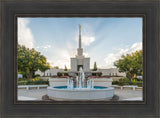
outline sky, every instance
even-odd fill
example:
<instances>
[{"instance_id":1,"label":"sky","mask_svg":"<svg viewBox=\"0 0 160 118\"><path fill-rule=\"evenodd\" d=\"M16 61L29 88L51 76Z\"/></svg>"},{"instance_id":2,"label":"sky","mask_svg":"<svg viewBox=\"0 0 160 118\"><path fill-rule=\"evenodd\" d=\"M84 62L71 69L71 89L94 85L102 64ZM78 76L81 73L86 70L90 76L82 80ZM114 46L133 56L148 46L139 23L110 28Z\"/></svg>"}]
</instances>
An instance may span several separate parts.
<instances>
[{"instance_id":1,"label":"sky","mask_svg":"<svg viewBox=\"0 0 160 118\"><path fill-rule=\"evenodd\" d=\"M64 68L65 64L70 69L70 58L75 56L77 52L78 45L79 29L79 23L81 27L82 46L85 57L90 57L90 68L94 68L93 67L95 61L97 64L98 68L114 68L113 64L116 60L120 59L122 55L129 54L142 49L142 18L135 17L129 18L125 17L121 18L110 18L112 17L104 18L99 18L101 17L95 18L55 18L29 18L18 17L18 43L25 46L29 48L34 48L47 58L47 62L48 61L52 67L57 66Z\"/></svg>"}]
</instances>

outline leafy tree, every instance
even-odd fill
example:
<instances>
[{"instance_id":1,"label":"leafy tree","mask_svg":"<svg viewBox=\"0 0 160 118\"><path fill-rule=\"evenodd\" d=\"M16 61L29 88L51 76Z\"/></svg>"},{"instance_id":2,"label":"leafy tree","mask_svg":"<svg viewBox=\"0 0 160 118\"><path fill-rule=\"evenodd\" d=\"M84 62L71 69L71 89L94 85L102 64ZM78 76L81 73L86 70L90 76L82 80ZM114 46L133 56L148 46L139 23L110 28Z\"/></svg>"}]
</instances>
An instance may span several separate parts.
<instances>
[{"instance_id":1,"label":"leafy tree","mask_svg":"<svg viewBox=\"0 0 160 118\"><path fill-rule=\"evenodd\" d=\"M97 70L97 66L96 62L94 62L94 66L93 71L96 71Z\"/></svg>"},{"instance_id":2,"label":"leafy tree","mask_svg":"<svg viewBox=\"0 0 160 118\"><path fill-rule=\"evenodd\" d=\"M65 68L64 71L67 71L68 70L65 64Z\"/></svg>"},{"instance_id":3,"label":"leafy tree","mask_svg":"<svg viewBox=\"0 0 160 118\"><path fill-rule=\"evenodd\" d=\"M55 69L59 69L59 67L57 66L52 67Z\"/></svg>"},{"instance_id":4,"label":"leafy tree","mask_svg":"<svg viewBox=\"0 0 160 118\"><path fill-rule=\"evenodd\" d=\"M40 54L40 52L37 52L33 47L32 49L26 48L26 47L22 45L22 46L18 44L18 71L20 72L24 72L27 78L32 78L33 74L34 76L35 71L39 70L38 69L42 71L43 73L46 70L50 68L49 63L47 63L47 61L46 57Z\"/></svg>"},{"instance_id":5,"label":"leafy tree","mask_svg":"<svg viewBox=\"0 0 160 118\"><path fill-rule=\"evenodd\" d=\"M142 60L143 62L142 55L142 50L138 51L137 51L131 54L127 54L126 56L122 55L121 58L122 59L117 60L114 64L119 70L119 72L125 72L127 77L131 79L129 80L133 79L135 74L138 75L142 75Z\"/></svg>"},{"instance_id":6,"label":"leafy tree","mask_svg":"<svg viewBox=\"0 0 160 118\"><path fill-rule=\"evenodd\" d=\"M49 63L45 63L47 64L41 68L40 71L44 72L44 76L45 75L45 71L49 69L50 69L50 67Z\"/></svg>"}]
</instances>

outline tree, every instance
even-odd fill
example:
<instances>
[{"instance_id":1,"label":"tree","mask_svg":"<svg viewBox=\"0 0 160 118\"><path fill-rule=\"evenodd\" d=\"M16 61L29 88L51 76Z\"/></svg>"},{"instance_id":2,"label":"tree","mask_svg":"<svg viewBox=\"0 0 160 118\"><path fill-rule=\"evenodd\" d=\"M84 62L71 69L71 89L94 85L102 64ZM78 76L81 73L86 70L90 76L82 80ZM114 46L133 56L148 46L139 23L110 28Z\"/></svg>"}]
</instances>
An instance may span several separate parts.
<instances>
[{"instance_id":1,"label":"tree","mask_svg":"<svg viewBox=\"0 0 160 118\"><path fill-rule=\"evenodd\" d=\"M126 56L122 55L121 58L122 59L117 60L114 64L119 70L119 72L125 72L127 77L131 80L132 79L133 79L135 74L138 75L142 75L142 60L143 62L142 55L142 50L138 51L137 51L131 54L127 54Z\"/></svg>"},{"instance_id":2,"label":"tree","mask_svg":"<svg viewBox=\"0 0 160 118\"><path fill-rule=\"evenodd\" d=\"M65 68L64 71L67 71L68 70L65 64Z\"/></svg>"},{"instance_id":3,"label":"tree","mask_svg":"<svg viewBox=\"0 0 160 118\"><path fill-rule=\"evenodd\" d=\"M55 69L59 69L59 67L57 66L52 67Z\"/></svg>"},{"instance_id":4,"label":"tree","mask_svg":"<svg viewBox=\"0 0 160 118\"><path fill-rule=\"evenodd\" d=\"M93 71L96 71L97 70L97 66L96 62L94 62L94 66Z\"/></svg>"},{"instance_id":5,"label":"tree","mask_svg":"<svg viewBox=\"0 0 160 118\"><path fill-rule=\"evenodd\" d=\"M32 78L33 74L34 76L35 71L39 70L38 69L42 71L43 72L48 69L50 68L49 63L47 63L47 60L45 56L41 55L41 53L36 51L33 47L32 49L26 48L26 47L22 45L22 46L18 44L18 71L20 72L24 72L27 78Z\"/></svg>"},{"instance_id":6,"label":"tree","mask_svg":"<svg viewBox=\"0 0 160 118\"><path fill-rule=\"evenodd\" d=\"M45 71L49 69L50 69L50 67L49 63L45 63L47 64L40 69L43 73L44 71L44 75L45 75Z\"/></svg>"}]
</instances>

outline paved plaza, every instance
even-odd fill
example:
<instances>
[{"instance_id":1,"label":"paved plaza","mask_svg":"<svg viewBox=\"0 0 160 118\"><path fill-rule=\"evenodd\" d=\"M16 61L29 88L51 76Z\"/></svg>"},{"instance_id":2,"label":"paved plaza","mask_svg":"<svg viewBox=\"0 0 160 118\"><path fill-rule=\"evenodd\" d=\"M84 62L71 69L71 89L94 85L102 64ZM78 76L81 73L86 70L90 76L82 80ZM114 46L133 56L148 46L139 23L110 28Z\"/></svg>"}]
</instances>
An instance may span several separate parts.
<instances>
[{"instance_id":1,"label":"paved plaza","mask_svg":"<svg viewBox=\"0 0 160 118\"><path fill-rule=\"evenodd\" d=\"M19 100L42 100L42 96L47 94L47 89L41 89L37 90L37 89L28 90L22 89L18 89L18 96ZM130 90L125 90L115 89L115 95L119 96L119 100L142 100L142 91L140 90L136 91Z\"/></svg>"}]
</instances>

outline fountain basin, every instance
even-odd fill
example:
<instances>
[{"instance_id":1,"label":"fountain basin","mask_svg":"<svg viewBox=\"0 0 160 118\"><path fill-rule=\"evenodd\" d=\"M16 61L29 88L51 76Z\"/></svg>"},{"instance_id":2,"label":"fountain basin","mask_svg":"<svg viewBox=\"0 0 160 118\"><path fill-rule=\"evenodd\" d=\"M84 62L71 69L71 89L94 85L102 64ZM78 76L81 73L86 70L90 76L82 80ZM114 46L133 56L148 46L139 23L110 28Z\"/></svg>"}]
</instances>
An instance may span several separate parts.
<instances>
[{"instance_id":1,"label":"fountain basin","mask_svg":"<svg viewBox=\"0 0 160 118\"><path fill-rule=\"evenodd\" d=\"M92 88L78 88L68 89L67 86L58 86L54 87L48 87L47 90L47 95L48 95L50 99L56 99L77 100L91 100L102 99L106 99L104 100L112 98L114 95L114 88L110 87L94 86L94 88L90 89Z\"/></svg>"}]
</instances>

